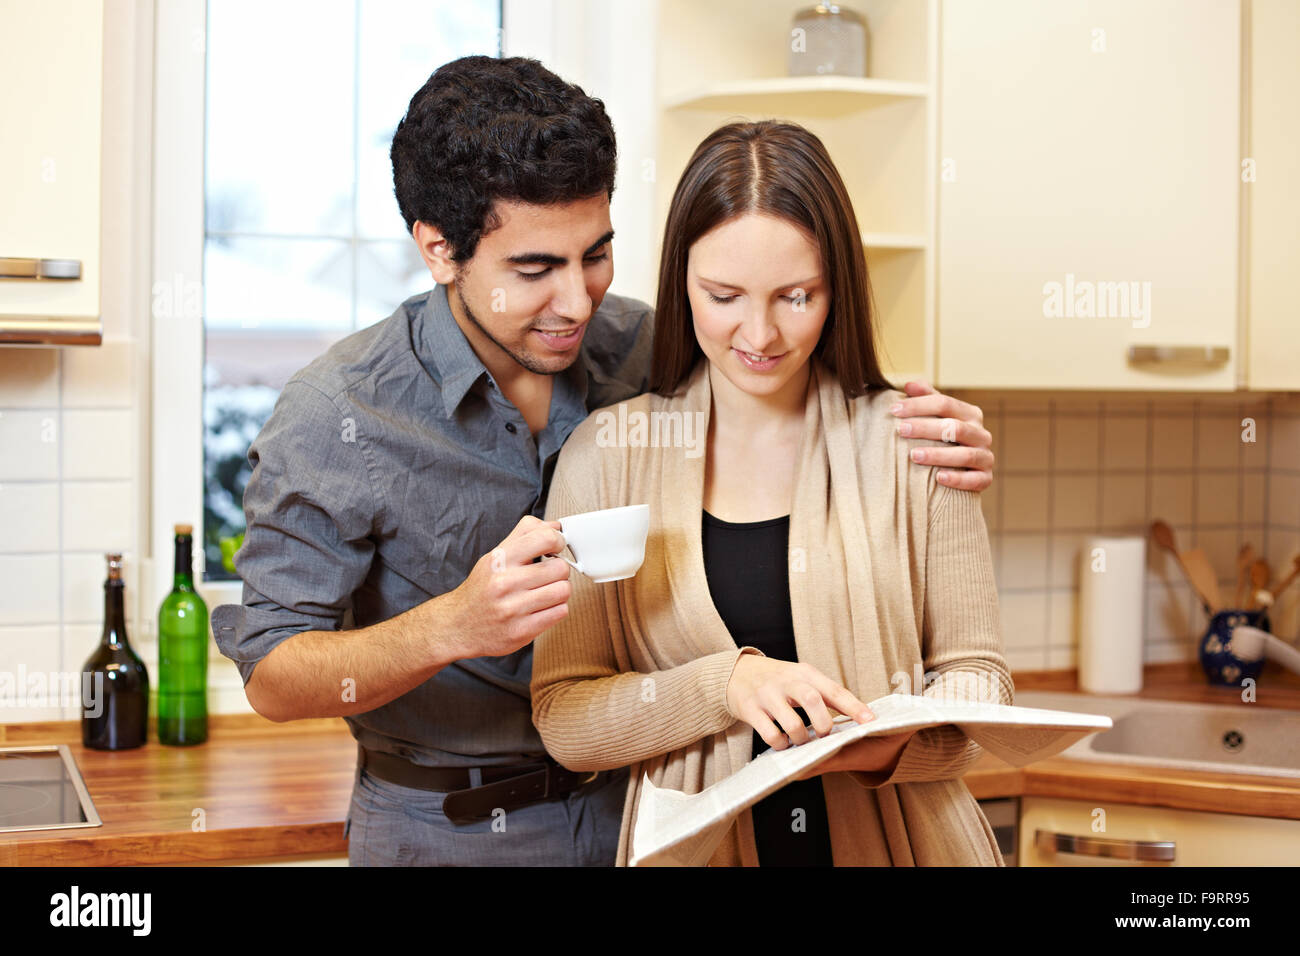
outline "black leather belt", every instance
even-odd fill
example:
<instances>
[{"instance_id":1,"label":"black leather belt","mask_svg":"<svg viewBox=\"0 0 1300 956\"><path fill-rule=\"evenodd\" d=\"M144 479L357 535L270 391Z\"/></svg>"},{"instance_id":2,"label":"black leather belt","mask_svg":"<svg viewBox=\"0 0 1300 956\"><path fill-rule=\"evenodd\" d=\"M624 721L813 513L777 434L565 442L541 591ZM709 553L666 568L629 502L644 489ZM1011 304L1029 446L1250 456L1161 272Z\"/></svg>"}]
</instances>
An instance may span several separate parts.
<instances>
[{"instance_id":1,"label":"black leather belt","mask_svg":"<svg viewBox=\"0 0 1300 956\"><path fill-rule=\"evenodd\" d=\"M531 764L480 768L481 785L473 787L469 768L443 768L420 766L398 756L371 750L358 745L358 766L375 777L406 787L445 793L442 809L448 819L457 825L491 817L495 809L509 810L542 800L559 798L594 782L603 781L607 772L579 773L567 770L548 756Z\"/></svg>"}]
</instances>

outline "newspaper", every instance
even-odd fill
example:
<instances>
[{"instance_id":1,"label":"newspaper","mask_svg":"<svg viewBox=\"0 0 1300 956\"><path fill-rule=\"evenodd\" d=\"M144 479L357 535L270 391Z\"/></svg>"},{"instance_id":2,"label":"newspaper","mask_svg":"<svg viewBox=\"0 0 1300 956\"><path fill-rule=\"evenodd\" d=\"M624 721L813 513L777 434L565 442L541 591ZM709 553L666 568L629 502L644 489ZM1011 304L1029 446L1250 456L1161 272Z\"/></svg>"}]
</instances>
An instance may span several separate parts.
<instances>
[{"instance_id":1,"label":"newspaper","mask_svg":"<svg viewBox=\"0 0 1300 956\"><path fill-rule=\"evenodd\" d=\"M629 865L705 865L739 813L848 745L863 738L952 724L1006 763L1019 767L1061 752L1088 735L1110 729L1113 721L1107 716L970 701L953 701L909 694L890 694L868 703L875 718L863 725L846 716L835 717L830 734L821 738L809 727L810 741L778 751L769 749L727 778L694 795L656 786L644 777L629 859Z\"/></svg>"}]
</instances>

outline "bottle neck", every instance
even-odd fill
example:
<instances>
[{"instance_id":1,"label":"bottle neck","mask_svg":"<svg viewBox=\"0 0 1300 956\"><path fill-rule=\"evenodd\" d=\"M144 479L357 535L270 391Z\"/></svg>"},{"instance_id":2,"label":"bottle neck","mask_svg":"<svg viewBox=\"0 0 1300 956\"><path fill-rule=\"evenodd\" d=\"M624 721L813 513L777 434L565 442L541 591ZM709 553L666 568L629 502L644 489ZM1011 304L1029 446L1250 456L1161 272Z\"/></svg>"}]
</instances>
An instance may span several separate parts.
<instances>
[{"instance_id":1,"label":"bottle neck","mask_svg":"<svg viewBox=\"0 0 1300 956\"><path fill-rule=\"evenodd\" d=\"M124 585L119 581L110 581L105 584L105 601L104 624L101 645L120 645L129 646L124 608Z\"/></svg>"},{"instance_id":2,"label":"bottle neck","mask_svg":"<svg viewBox=\"0 0 1300 956\"><path fill-rule=\"evenodd\" d=\"M175 559L173 588L177 590L194 590L192 566L192 537L185 535L178 535L175 540Z\"/></svg>"}]
</instances>

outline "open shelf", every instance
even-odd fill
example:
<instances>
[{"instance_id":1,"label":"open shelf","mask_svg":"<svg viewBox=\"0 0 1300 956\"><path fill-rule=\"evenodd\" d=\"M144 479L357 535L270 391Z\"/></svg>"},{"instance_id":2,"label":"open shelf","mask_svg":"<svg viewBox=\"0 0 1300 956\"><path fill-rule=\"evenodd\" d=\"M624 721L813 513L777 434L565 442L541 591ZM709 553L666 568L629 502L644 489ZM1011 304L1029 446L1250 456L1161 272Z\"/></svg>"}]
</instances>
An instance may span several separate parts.
<instances>
[{"instance_id":1,"label":"open shelf","mask_svg":"<svg viewBox=\"0 0 1300 956\"><path fill-rule=\"evenodd\" d=\"M809 76L805 77L780 77L727 82L669 97L662 102L666 110L692 109L723 110L733 106L745 112L759 106L764 112L854 112L902 99L926 99L930 92L928 84L880 79L833 76Z\"/></svg>"},{"instance_id":2,"label":"open shelf","mask_svg":"<svg viewBox=\"0 0 1300 956\"><path fill-rule=\"evenodd\" d=\"M866 250L884 372L899 384L910 378L933 379L935 209L939 0L854 0L853 6L868 22L867 76L787 76L792 20L808 0L660 0L656 84L658 112L655 176L656 223L661 246L663 225L679 177L699 143L719 126L738 120L784 119L804 126L820 138L845 183Z\"/></svg>"}]
</instances>

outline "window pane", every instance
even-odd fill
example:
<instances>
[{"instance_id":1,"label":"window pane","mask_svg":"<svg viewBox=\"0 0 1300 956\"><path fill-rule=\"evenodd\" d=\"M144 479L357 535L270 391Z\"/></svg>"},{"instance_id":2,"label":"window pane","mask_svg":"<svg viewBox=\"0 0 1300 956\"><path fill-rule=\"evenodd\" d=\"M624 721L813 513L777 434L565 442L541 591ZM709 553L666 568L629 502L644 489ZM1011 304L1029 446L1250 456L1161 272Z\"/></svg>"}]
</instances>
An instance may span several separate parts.
<instances>
[{"instance_id":1,"label":"window pane","mask_svg":"<svg viewBox=\"0 0 1300 956\"><path fill-rule=\"evenodd\" d=\"M204 289L205 353L205 553L207 578L235 578L223 565L220 541L243 532L242 493L250 473L245 456L287 378L353 330L386 318L407 296L430 289L433 281L402 221L392 190L390 139L411 98L438 65L469 53L499 55L500 2L493 0L208 0Z\"/></svg>"},{"instance_id":2,"label":"window pane","mask_svg":"<svg viewBox=\"0 0 1300 956\"><path fill-rule=\"evenodd\" d=\"M270 232L300 235L350 235L352 228L354 161L353 124L355 21L355 0L259 0L210 0L208 7L207 76L207 232Z\"/></svg>"},{"instance_id":3,"label":"window pane","mask_svg":"<svg viewBox=\"0 0 1300 956\"><path fill-rule=\"evenodd\" d=\"M207 328L249 328L317 330L350 330L352 326L352 278L351 243L337 240L297 240L274 238L209 238L205 243L205 320Z\"/></svg>"},{"instance_id":4,"label":"window pane","mask_svg":"<svg viewBox=\"0 0 1300 956\"><path fill-rule=\"evenodd\" d=\"M389 316L407 297L433 288L433 279L413 240L388 242L366 242L359 246L357 285L357 326L364 327Z\"/></svg>"},{"instance_id":5,"label":"window pane","mask_svg":"<svg viewBox=\"0 0 1300 956\"><path fill-rule=\"evenodd\" d=\"M390 152L392 136L412 97L440 64L469 54L499 55L499 4L495 2L430 2L426 0L366 0L360 7L360 43L358 143L359 157L358 232L367 238L403 238L408 236L394 196Z\"/></svg>"}]
</instances>

